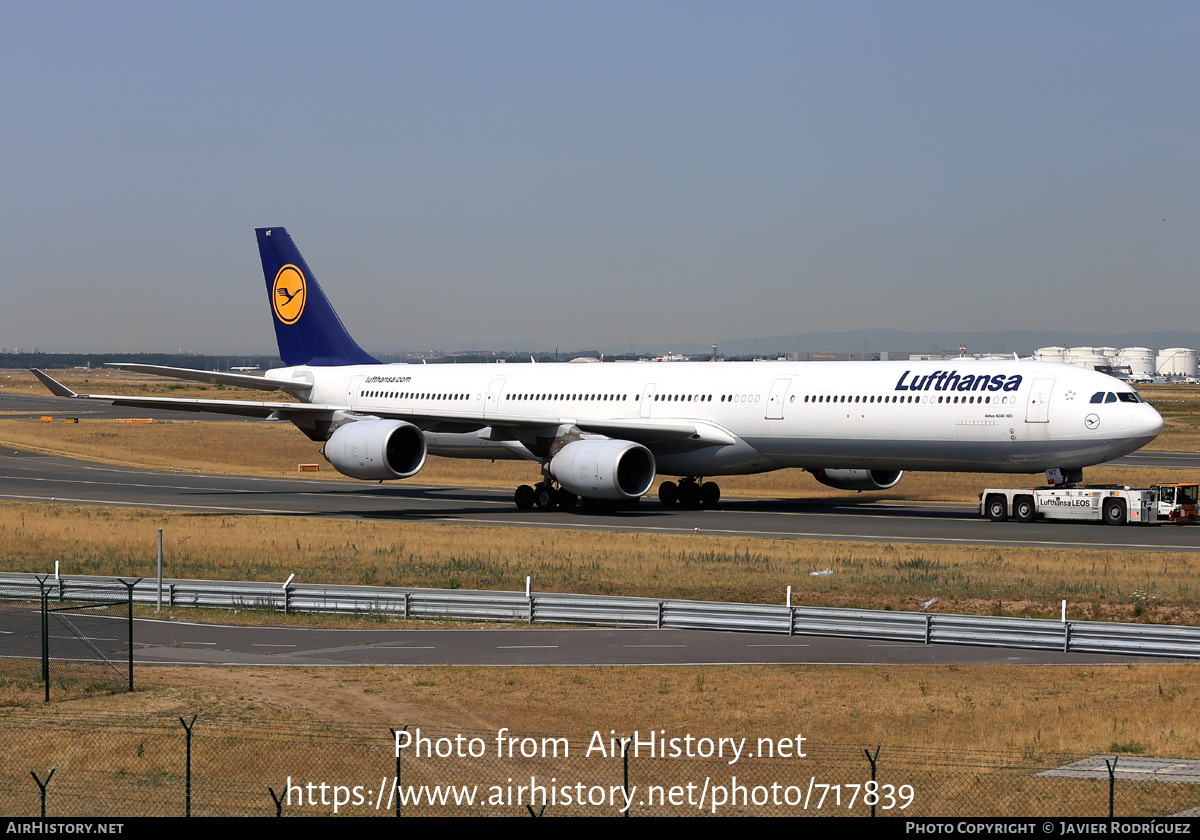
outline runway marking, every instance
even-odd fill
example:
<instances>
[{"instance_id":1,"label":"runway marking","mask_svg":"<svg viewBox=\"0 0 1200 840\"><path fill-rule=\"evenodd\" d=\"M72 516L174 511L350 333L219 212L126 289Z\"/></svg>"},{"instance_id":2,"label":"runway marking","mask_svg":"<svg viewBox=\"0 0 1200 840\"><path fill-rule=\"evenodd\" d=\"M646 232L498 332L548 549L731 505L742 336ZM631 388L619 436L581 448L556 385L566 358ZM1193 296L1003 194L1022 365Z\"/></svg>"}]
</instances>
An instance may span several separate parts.
<instances>
[{"instance_id":1,"label":"runway marking","mask_svg":"<svg viewBox=\"0 0 1200 840\"><path fill-rule=\"evenodd\" d=\"M256 643L252 643L252 646L259 647L297 647L297 644L286 644L282 643L278 644Z\"/></svg>"},{"instance_id":2,"label":"runway marking","mask_svg":"<svg viewBox=\"0 0 1200 840\"><path fill-rule=\"evenodd\" d=\"M421 646L399 645L392 646L386 645L374 645L374 647L378 649L395 650L431 650L436 649L435 646Z\"/></svg>"},{"instance_id":3,"label":"runway marking","mask_svg":"<svg viewBox=\"0 0 1200 840\"><path fill-rule=\"evenodd\" d=\"M622 648L684 648L688 646L684 644L627 644L622 646Z\"/></svg>"},{"instance_id":4,"label":"runway marking","mask_svg":"<svg viewBox=\"0 0 1200 840\"><path fill-rule=\"evenodd\" d=\"M747 644L746 647L771 647L790 648L811 647L811 644Z\"/></svg>"},{"instance_id":5,"label":"runway marking","mask_svg":"<svg viewBox=\"0 0 1200 840\"><path fill-rule=\"evenodd\" d=\"M236 507L172 504L168 503L134 502L115 500L20 495L12 494L0 494L0 499L20 501L52 502L154 509L164 508L197 511L217 511L241 514L264 514L301 515L311 513L310 511Z\"/></svg>"},{"instance_id":6,"label":"runway marking","mask_svg":"<svg viewBox=\"0 0 1200 840\"><path fill-rule=\"evenodd\" d=\"M517 649L555 649L559 647L558 645L514 645L510 646L498 646L494 649L500 650Z\"/></svg>"}]
</instances>

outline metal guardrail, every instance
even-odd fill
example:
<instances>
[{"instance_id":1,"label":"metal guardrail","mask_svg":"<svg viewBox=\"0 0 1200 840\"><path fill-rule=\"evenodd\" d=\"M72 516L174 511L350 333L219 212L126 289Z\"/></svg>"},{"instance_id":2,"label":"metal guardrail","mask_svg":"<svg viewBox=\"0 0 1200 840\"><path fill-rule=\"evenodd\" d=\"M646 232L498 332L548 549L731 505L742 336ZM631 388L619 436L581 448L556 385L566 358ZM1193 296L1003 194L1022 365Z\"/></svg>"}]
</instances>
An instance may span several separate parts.
<instances>
[{"instance_id":1,"label":"metal guardrail","mask_svg":"<svg viewBox=\"0 0 1200 840\"><path fill-rule=\"evenodd\" d=\"M397 618L627 626L831 636L913 642L1200 659L1200 627L922 613L569 594L423 589L293 583L287 585L250 582L163 580L163 603L175 607L203 607ZM38 600L41 585L33 574L0 574L0 599ZM82 598L101 578L81 576L46 580L54 599ZM158 597L156 580L143 580L134 587L134 602L153 605Z\"/></svg>"}]
</instances>

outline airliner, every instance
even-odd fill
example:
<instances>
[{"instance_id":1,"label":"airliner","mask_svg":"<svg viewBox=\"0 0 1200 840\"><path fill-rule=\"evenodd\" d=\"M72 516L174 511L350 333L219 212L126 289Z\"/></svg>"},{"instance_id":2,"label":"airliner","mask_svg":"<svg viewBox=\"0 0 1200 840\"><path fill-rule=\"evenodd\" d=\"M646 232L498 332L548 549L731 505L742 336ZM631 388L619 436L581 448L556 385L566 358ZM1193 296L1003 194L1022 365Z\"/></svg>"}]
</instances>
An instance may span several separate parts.
<instances>
[{"instance_id":1,"label":"airliner","mask_svg":"<svg viewBox=\"0 0 1200 840\"><path fill-rule=\"evenodd\" d=\"M716 477L800 467L825 485L853 492L894 488L906 470L1035 473L1042 470L1055 482L1078 483L1084 467L1110 461L1148 444L1163 430L1163 418L1126 383L1097 372L1066 365L1017 360L714 363L710 362L513 364L383 364L362 350L347 331L284 227L256 229L268 298L283 366L259 376L137 364L120 367L165 376L290 394L297 402L188 399L76 393L39 370L33 372L56 395L152 409L185 410L286 420L323 445L323 456L342 474L364 480L406 479L419 473L429 453L456 458L524 459L540 463L542 481L515 489L518 508L569 509L583 501L633 503L650 493L657 474L679 478L662 482L657 495L662 504L710 508L721 500Z\"/></svg>"}]
</instances>

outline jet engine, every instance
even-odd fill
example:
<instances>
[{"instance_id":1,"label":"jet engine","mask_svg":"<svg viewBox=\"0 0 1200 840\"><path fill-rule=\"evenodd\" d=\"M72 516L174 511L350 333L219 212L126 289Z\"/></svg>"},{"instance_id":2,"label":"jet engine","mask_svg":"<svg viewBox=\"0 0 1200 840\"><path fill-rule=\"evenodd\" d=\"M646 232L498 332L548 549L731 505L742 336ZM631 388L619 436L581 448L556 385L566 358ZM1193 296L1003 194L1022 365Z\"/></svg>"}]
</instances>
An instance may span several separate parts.
<instances>
[{"instance_id":1,"label":"jet engine","mask_svg":"<svg viewBox=\"0 0 1200 840\"><path fill-rule=\"evenodd\" d=\"M592 440L584 439L565 444L552 459L549 465L550 472L563 488L584 498L611 500L630 500L639 498L651 489L656 471L653 455L647 448L634 442L610 439Z\"/></svg>"},{"instance_id":2,"label":"jet engine","mask_svg":"<svg viewBox=\"0 0 1200 840\"><path fill-rule=\"evenodd\" d=\"M322 451L327 460L342 474L358 479L371 480L404 479L416 474L424 465L426 458L426 443L422 431L412 424L397 420L366 419L347 423L337 428L326 443Z\"/></svg>"},{"instance_id":3,"label":"jet engine","mask_svg":"<svg viewBox=\"0 0 1200 840\"><path fill-rule=\"evenodd\" d=\"M817 481L827 486L843 490L861 491L876 490L885 490L895 486L900 481L903 471L878 470L840 469L838 470L816 470L812 472Z\"/></svg>"}]
</instances>

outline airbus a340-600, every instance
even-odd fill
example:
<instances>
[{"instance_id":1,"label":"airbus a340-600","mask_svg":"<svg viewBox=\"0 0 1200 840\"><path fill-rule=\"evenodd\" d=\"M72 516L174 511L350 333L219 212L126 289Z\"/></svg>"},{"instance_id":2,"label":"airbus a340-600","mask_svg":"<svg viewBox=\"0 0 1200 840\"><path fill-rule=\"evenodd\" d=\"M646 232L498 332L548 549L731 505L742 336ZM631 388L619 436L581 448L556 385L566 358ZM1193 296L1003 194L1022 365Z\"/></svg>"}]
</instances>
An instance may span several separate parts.
<instances>
[{"instance_id":1,"label":"airbus a340-600","mask_svg":"<svg viewBox=\"0 0 1200 840\"><path fill-rule=\"evenodd\" d=\"M324 445L323 454L340 473L363 480L405 479L419 473L429 453L451 457L528 459L541 464L542 482L515 490L518 507L569 508L583 500L635 501L650 492L657 473L681 478L659 486L662 503L713 506L721 499L714 477L801 467L824 484L847 490L880 490L895 486L905 470L1029 473L1057 470L1069 481L1080 481L1083 467L1108 461L1147 445L1163 428L1163 419L1127 383L1077 367L1016 360L710 363L482 364L382 364L362 350L345 329L285 228L256 230L280 354L285 366L260 376L138 365L123 367L179 378L289 393L299 402L180 399L75 393L42 372L34 372L57 395L146 407L284 419Z\"/></svg>"}]
</instances>

